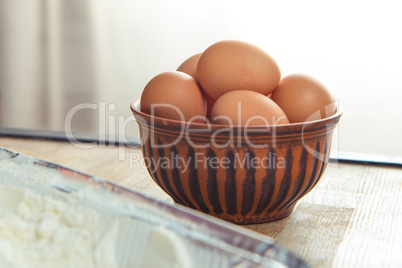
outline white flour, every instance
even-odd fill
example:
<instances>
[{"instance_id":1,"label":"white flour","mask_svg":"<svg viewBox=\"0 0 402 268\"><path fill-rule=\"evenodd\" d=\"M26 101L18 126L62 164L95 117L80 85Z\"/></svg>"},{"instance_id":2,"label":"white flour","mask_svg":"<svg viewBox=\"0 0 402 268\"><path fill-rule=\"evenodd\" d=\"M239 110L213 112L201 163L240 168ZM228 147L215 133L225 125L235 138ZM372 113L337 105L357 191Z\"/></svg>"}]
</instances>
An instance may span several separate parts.
<instances>
[{"instance_id":1,"label":"white flour","mask_svg":"<svg viewBox=\"0 0 402 268\"><path fill-rule=\"evenodd\" d=\"M62 185L64 189L75 188L77 183L67 180L55 171L52 178L43 178L42 169L33 167L28 170L24 170L24 166L8 161L0 160L0 268L9 268L86 267L109 267L193 267L188 257L184 240L171 231L161 226L157 226L137 220L122 213L131 209L129 201L123 197L108 192L102 189L97 189L87 186L83 188L81 184L79 191L68 193L56 189L54 185Z\"/></svg>"},{"instance_id":2,"label":"white flour","mask_svg":"<svg viewBox=\"0 0 402 268\"><path fill-rule=\"evenodd\" d=\"M110 241L113 236L104 235L107 218L93 210L81 205L73 199L69 200L55 199L43 196L30 190L25 190L1 187L0 191L3 197L8 196L17 196L9 207L3 207L0 219L0 261L1 267L117 267L115 256L108 249L107 245L115 241ZM19 198L19 203L15 202Z\"/></svg>"}]
</instances>

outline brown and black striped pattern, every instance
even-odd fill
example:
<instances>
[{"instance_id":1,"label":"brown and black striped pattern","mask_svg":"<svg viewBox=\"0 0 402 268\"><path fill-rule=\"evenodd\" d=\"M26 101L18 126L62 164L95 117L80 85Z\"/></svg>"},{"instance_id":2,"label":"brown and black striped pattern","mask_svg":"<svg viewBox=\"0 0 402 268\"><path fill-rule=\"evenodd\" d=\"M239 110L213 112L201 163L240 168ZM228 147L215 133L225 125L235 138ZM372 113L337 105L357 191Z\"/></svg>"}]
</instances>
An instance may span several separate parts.
<instances>
[{"instance_id":1,"label":"brown and black striped pattern","mask_svg":"<svg viewBox=\"0 0 402 268\"><path fill-rule=\"evenodd\" d=\"M161 137L157 144L162 148L153 148L148 141L144 147L144 154L148 159L150 173L155 182L171 196L175 202L239 224L253 223L270 221L282 218L290 214L298 200L313 188L324 171L326 165L326 161L309 153L306 148L295 150L292 146L284 147L270 148L267 156L274 162L281 158L285 159L281 168L274 165L268 168L259 166L245 165L240 168L236 161L241 162L245 158L252 159L256 156L252 150L245 148L230 148L225 150L224 155L227 160L223 169L208 162L221 157L214 149L210 148L200 151L190 146L184 146L180 143L166 148L162 147L163 142ZM330 145L330 140L320 139L314 142L315 151L325 155ZM167 162L184 156L187 161L186 171L172 162ZM240 161L236 154L244 157ZM195 163L205 159L206 163ZM261 172L257 173L257 169L265 169ZM161 165L164 160L166 165Z\"/></svg>"}]
</instances>

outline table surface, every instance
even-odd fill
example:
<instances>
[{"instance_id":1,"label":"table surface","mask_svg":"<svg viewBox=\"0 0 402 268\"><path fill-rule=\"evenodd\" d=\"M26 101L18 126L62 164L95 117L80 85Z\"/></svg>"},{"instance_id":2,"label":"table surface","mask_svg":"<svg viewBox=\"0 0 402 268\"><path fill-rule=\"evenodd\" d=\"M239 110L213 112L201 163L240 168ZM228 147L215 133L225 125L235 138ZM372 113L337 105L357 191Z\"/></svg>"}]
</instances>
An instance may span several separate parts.
<instances>
[{"instance_id":1,"label":"table surface","mask_svg":"<svg viewBox=\"0 0 402 268\"><path fill-rule=\"evenodd\" d=\"M294 211L289 217L270 223L250 225L244 225L243 227L274 238L278 244L298 254L313 267L402 267L402 168L395 166L380 166L330 162L322 178L313 190L299 201ZM123 145L109 145L90 143L73 144L65 141L8 137L0 137L0 147L15 151L30 156L52 162L102 178L141 192L156 199L174 203L152 180L143 163L140 149Z\"/></svg>"}]
</instances>

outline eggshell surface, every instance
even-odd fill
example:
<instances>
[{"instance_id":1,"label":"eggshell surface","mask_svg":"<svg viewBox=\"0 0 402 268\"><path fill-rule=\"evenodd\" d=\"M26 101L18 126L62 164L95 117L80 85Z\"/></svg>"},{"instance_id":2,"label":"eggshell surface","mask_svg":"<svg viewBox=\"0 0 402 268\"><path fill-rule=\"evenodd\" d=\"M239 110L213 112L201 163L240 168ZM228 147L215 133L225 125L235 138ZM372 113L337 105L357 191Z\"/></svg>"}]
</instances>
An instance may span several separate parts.
<instances>
[{"instance_id":1,"label":"eggshell surface","mask_svg":"<svg viewBox=\"0 0 402 268\"><path fill-rule=\"evenodd\" d=\"M212 109L216 101L215 99L214 99L204 92L205 98L206 98L207 110L207 117L211 117Z\"/></svg>"},{"instance_id":2,"label":"eggshell surface","mask_svg":"<svg viewBox=\"0 0 402 268\"><path fill-rule=\"evenodd\" d=\"M210 46L202 53L197 66L197 78L204 91L215 100L226 93L235 90L248 90L257 92L268 96L276 87L279 82L281 75L279 67L273 58L263 50L256 46L242 41L230 40L224 40L215 43Z\"/></svg>"},{"instance_id":3,"label":"eggshell surface","mask_svg":"<svg viewBox=\"0 0 402 268\"><path fill-rule=\"evenodd\" d=\"M185 73L191 76L197 81L197 75L196 73L197 69L197 65L200 57L202 53L198 53L185 60L177 69L177 71L180 71Z\"/></svg>"},{"instance_id":4,"label":"eggshell surface","mask_svg":"<svg viewBox=\"0 0 402 268\"><path fill-rule=\"evenodd\" d=\"M283 110L274 102L268 97L257 92L244 90L235 90L222 95L214 104L211 117L214 124L250 126L269 126L289 123L289 121Z\"/></svg>"},{"instance_id":5,"label":"eggshell surface","mask_svg":"<svg viewBox=\"0 0 402 268\"><path fill-rule=\"evenodd\" d=\"M177 71L180 71L190 75L191 76L198 82L197 76L196 71L197 73L197 65L200 57L202 53L198 53L185 60L177 69ZM210 117L213 105L214 104L216 100L211 97L207 94L206 94L204 90L204 95L206 99L207 107L207 117Z\"/></svg>"},{"instance_id":6,"label":"eggshell surface","mask_svg":"<svg viewBox=\"0 0 402 268\"><path fill-rule=\"evenodd\" d=\"M307 121L318 120L334 114L336 109L336 105L335 100L330 90L323 84L311 76L303 74L292 74L282 78L277 88L271 95L271 99L283 109L291 123L299 123Z\"/></svg>"},{"instance_id":7,"label":"eggshell surface","mask_svg":"<svg viewBox=\"0 0 402 268\"><path fill-rule=\"evenodd\" d=\"M185 73L178 71L169 71L160 74L151 79L145 87L141 96L140 106L142 111L151 115L171 119L182 121L204 122L206 114L206 103L203 92L193 77Z\"/></svg>"}]
</instances>

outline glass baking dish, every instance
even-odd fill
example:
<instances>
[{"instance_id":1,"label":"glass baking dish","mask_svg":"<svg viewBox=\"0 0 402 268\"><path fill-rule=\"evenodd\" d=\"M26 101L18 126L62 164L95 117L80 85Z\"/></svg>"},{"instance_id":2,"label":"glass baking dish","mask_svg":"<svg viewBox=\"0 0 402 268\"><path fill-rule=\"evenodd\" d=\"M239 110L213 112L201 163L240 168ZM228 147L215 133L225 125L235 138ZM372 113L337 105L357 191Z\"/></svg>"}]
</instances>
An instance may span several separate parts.
<instances>
[{"instance_id":1,"label":"glass baking dish","mask_svg":"<svg viewBox=\"0 0 402 268\"><path fill-rule=\"evenodd\" d=\"M179 205L161 202L137 192L99 178L52 163L0 148L0 223L19 203L21 191L26 195L32 191L47 198L67 202L71 206L79 212L79 206L94 212L100 220L92 228L91 233L97 233L93 248L88 254L93 254L92 259L98 257L99 260L93 262L96 268L109 263L108 267L224 267L307 267L306 263L299 257L275 244L274 240L244 228ZM3 239L0 226L0 248Z\"/></svg>"}]
</instances>

